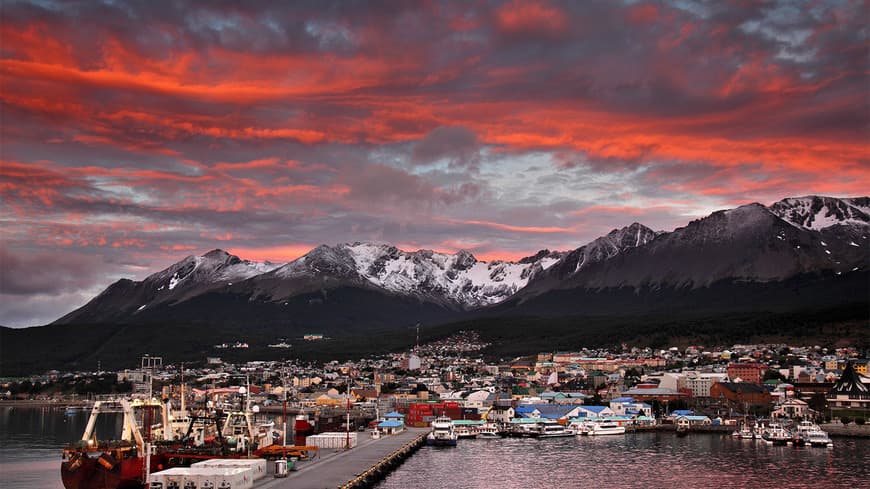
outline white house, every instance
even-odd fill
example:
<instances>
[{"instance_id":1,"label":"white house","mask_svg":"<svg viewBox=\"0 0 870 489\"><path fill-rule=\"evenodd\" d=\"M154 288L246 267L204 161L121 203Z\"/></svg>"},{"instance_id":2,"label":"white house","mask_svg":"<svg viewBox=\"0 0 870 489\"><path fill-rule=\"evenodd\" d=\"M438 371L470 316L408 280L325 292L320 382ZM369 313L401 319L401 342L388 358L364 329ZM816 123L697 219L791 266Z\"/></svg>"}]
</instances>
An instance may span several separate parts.
<instances>
[{"instance_id":1,"label":"white house","mask_svg":"<svg viewBox=\"0 0 870 489\"><path fill-rule=\"evenodd\" d=\"M675 418L674 422L677 427L687 428L693 426L708 426L712 424L712 420L708 416L692 415L680 415Z\"/></svg>"},{"instance_id":2,"label":"white house","mask_svg":"<svg viewBox=\"0 0 870 489\"><path fill-rule=\"evenodd\" d=\"M799 399L792 398L780 403L771 413L771 417L803 418L811 413L807 403Z\"/></svg>"},{"instance_id":3,"label":"white house","mask_svg":"<svg viewBox=\"0 0 870 489\"><path fill-rule=\"evenodd\" d=\"M577 405L577 417L607 417L614 416L617 414L610 407L606 406L597 406Z\"/></svg>"},{"instance_id":4,"label":"white house","mask_svg":"<svg viewBox=\"0 0 870 489\"><path fill-rule=\"evenodd\" d=\"M494 405L484 414L483 418L488 422L493 423L499 423L508 424L515 416L515 412L514 408L508 405Z\"/></svg>"},{"instance_id":5,"label":"white house","mask_svg":"<svg viewBox=\"0 0 870 489\"><path fill-rule=\"evenodd\" d=\"M609 402L610 409L618 416L643 416L652 417L652 407L650 404L635 401L633 397L620 397L614 399Z\"/></svg>"}]
</instances>

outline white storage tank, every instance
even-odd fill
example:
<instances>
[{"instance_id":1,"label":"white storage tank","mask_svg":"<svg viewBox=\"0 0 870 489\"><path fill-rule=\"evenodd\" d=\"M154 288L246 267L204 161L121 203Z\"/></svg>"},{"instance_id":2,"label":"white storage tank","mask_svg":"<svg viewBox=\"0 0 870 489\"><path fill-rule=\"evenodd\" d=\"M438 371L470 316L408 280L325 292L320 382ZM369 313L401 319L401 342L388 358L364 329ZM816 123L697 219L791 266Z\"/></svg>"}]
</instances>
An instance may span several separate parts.
<instances>
[{"instance_id":1,"label":"white storage tank","mask_svg":"<svg viewBox=\"0 0 870 489\"><path fill-rule=\"evenodd\" d=\"M253 476L250 468L197 467L183 468L179 467L157 472L151 474L149 489L251 489L253 485Z\"/></svg>"},{"instance_id":2,"label":"white storage tank","mask_svg":"<svg viewBox=\"0 0 870 489\"><path fill-rule=\"evenodd\" d=\"M253 458L251 459L243 458L237 459L210 459L192 464L192 467L208 467L231 468L246 468L251 470L254 480L258 480L266 476L267 470L267 460L260 458Z\"/></svg>"},{"instance_id":3,"label":"white storage tank","mask_svg":"<svg viewBox=\"0 0 870 489\"><path fill-rule=\"evenodd\" d=\"M306 437L306 445L311 446L315 446L319 448L338 449L343 449L348 447L348 437L350 444L350 448L354 448L357 444L357 432L328 432Z\"/></svg>"}]
</instances>

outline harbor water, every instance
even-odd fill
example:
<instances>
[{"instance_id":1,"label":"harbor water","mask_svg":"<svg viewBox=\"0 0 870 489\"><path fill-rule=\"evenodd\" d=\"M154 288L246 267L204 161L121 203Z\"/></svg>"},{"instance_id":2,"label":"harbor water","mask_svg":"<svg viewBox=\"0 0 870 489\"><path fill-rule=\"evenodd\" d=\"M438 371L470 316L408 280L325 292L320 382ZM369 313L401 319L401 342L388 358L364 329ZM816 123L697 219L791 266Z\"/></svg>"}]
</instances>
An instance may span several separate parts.
<instances>
[{"instance_id":1,"label":"harbor water","mask_svg":"<svg viewBox=\"0 0 870 489\"><path fill-rule=\"evenodd\" d=\"M866 487L870 477L870 439L836 438L834 449L769 446L760 441L741 440L717 434L694 434L680 438L672 432L646 432L611 436L538 439L520 438L460 440L456 447L423 447L377 485L377 489L436 488L579 488L585 487L693 489L707 487L751 488L847 488Z\"/></svg>"},{"instance_id":2,"label":"harbor water","mask_svg":"<svg viewBox=\"0 0 870 489\"><path fill-rule=\"evenodd\" d=\"M63 489L60 476L61 451L69 443L82 437L89 415L89 410L82 409L66 414L64 408L0 407L0 488L41 489ZM120 413L101 416L95 428L98 437L105 439L121 432L123 419Z\"/></svg>"},{"instance_id":3,"label":"harbor water","mask_svg":"<svg viewBox=\"0 0 870 489\"><path fill-rule=\"evenodd\" d=\"M377 485L379 489L435 488L640 487L696 488L704 486L770 488L844 488L865 487L870 474L870 439L836 438L834 449L777 447L754 441L740 440L717 434L693 434L681 439L667 432L597 437L582 437L543 439L524 439L460 440L457 447L423 447ZM61 408L0 408L0 487L22 489L61 489L60 473L61 451L66 444L80 437L88 418L87 410L68 415ZM119 414L102 418L96 429L99 437L120 431L122 418Z\"/></svg>"}]
</instances>

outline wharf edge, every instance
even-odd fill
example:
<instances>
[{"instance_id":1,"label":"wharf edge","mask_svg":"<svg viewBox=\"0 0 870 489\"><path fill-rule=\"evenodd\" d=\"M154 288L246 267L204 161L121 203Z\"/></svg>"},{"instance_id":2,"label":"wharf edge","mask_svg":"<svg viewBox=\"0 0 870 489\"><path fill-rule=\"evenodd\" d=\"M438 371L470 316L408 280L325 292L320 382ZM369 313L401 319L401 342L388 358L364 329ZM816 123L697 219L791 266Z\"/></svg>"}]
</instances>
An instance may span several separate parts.
<instances>
[{"instance_id":1,"label":"wharf edge","mask_svg":"<svg viewBox=\"0 0 870 489\"><path fill-rule=\"evenodd\" d=\"M398 449L386 456L373 466L353 479L349 480L346 484L338 487L338 489L361 489L368 488L385 477L392 470L402 464L402 462L424 445L428 431L418 435L412 440Z\"/></svg>"},{"instance_id":2,"label":"wharf edge","mask_svg":"<svg viewBox=\"0 0 870 489\"><path fill-rule=\"evenodd\" d=\"M378 440L366 439L350 450L343 450L322 456L321 460L315 460L299 465L300 469L286 478L267 480L253 486L257 489L305 489L366 488L371 487L399 465L425 443L425 438L431 429L409 428L398 434L383 436Z\"/></svg>"}]
</instances>

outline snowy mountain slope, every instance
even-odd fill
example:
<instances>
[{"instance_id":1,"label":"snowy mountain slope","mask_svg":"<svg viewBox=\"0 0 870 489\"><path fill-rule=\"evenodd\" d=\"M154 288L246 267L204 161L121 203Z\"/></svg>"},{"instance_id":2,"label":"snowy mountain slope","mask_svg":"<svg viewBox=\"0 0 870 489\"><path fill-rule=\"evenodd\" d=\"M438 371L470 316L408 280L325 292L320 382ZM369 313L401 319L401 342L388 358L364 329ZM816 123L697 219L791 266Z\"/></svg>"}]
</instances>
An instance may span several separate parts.
<instances>
[{"instance_id":1,"label":"snowy mountain slope","mask_svg":"<svg viewBox=\"0 0 870 489\"><path fill-rule=\"evenodd\" d=\"M196 292L201 292L203 288L227 285L266 273L282 265L269 262L255 262L243 260L220 249L215 249L201 256L190 256L162 271L147 277L142 283L157 285L157 291L171 291L175 293L161 297L161 301L170 300L181 300Z\"/></svg>"},{"instance_id":2,"label":"snowy mountain slope","mask_svg":"<svg viewBox=\"0 0 870 489\"><path fill-rule=\"evenodd\" d=\"M299 291L302 283L317 277L330 277L333 284L342 281L358 286L383 290L393 294L409 296L455 308L466 309L500 302L526 285L531 277L555 263L562 255L558 253L546 252L516 263L499 261L489 262L478 261L470 252L460 251L452 255L426 250L407 252L388 244L381 244L356 242L352 244L340 244L333 247L321 245L304 256L252 281L263 285L254 286L256 296L276 301ZM287 281L296 282L297 286L288 288Z\"/></svg>"},{"instance_id":3,"label":"snowy mountain slope","mask_svg":"<svg viewBox=\"0 0 870 489\"><path fill-rule=\"evenodd\" d=\"M867 270L870 230L861 220L861 208L846 207L837 223L828 225L820 230L797 225L778 216L775 210L756 203L719 211L668 233L648 234L646 244L626 249L605 259L582 262L590 253L583 248L576 250L546 273L542 274L514 297L517 303L556 289L601 290L628 288L635 290L692 289L707 287L721 281L766 283L786 280L807 273L827 273L838 275ZM826 205L834 209L843 209L837 199L828 199ZM609 250L608 243L599 243L595 250ZM624 243L627 238L625 232L614 235ZM811 216L824 215L825 211L817 209ZM811 211L812 205L796 207ZM812 222L822 222L816 217Z\"/></svg>"},{"instance_id":4,"label":"snowy mountain slope","mask_svg":"<svg viewBox=\"0 0 870 489\"><path fill-rule=\"evenodd\" d=\"M794 225L808 229L821 230L836 225L847 225L870 226L870 198L860 198L842 199L818 196L807 196L798 198L787 198L773 204L768 208L777 216Z\"/></svg>"},{"instance_id":5,"label":"snowy mountain slope","mask_svg":"<svg viewBox=\"0 0 870 489\"><path fill-rule=\"evenodd\" d=\"M656 232L638 223L611 232L570 252L543 251L516 262L481 262L465 250L450 255L429 250L403 251L390 244L360 243L319 246L303 256L286 264L248 262L218 249L201 256L191 256L139 282L119 280L81 308L59 319L57 323L202 319L220 303L222 313L247 323L255 312L276 321L302 317L317 321L320 306L346 325L378 316L377 324L386 324L391 313L410 319L415 308L441 318L468 311L520 303L553 291L662 290L696 290L725 282L732 284L781 282L807 274L818 276L866 273L870 268L870 198L846 199L812 196L787 199L767 207L756 203L714 213L671 232ZM582 304L594 304L560 292L558 300ZM613 304L626 302L623 296Z\"/></svg>"},{"instance_id":6,"label":"snowy mountain slope","mask_svg":"<svg viewBox=\"0 0 870 489\"><path fill-rule=\"evenodd\" d=\"M566 254L563 259L553 265L546 273L541 275L541 279L548 278L552 281L562 281L581 273L589 266L612 258L630 249L645 246L660 234L639 223L634 223L629 226L619 229L614 229L610 233Z\"/></svg>"},{"instance_id":7,"label":"snowy mountain slope","mask_svg":"<svg viewBox=\"0 0 870 489\"><path fill-rule=\"evenodd\" d=\"M67 323L86 320L99 322L143 313L147 309L162 304L174 304L219 288L230 286L234 283L271 271L280 265L267 262L254 262L241 259L222 250L216 249L201 256L189 256L161 271L153 274L138 282L126 279L114 283L84 306L59 319L58 323Z\"/></svg>"}]
</instances>

